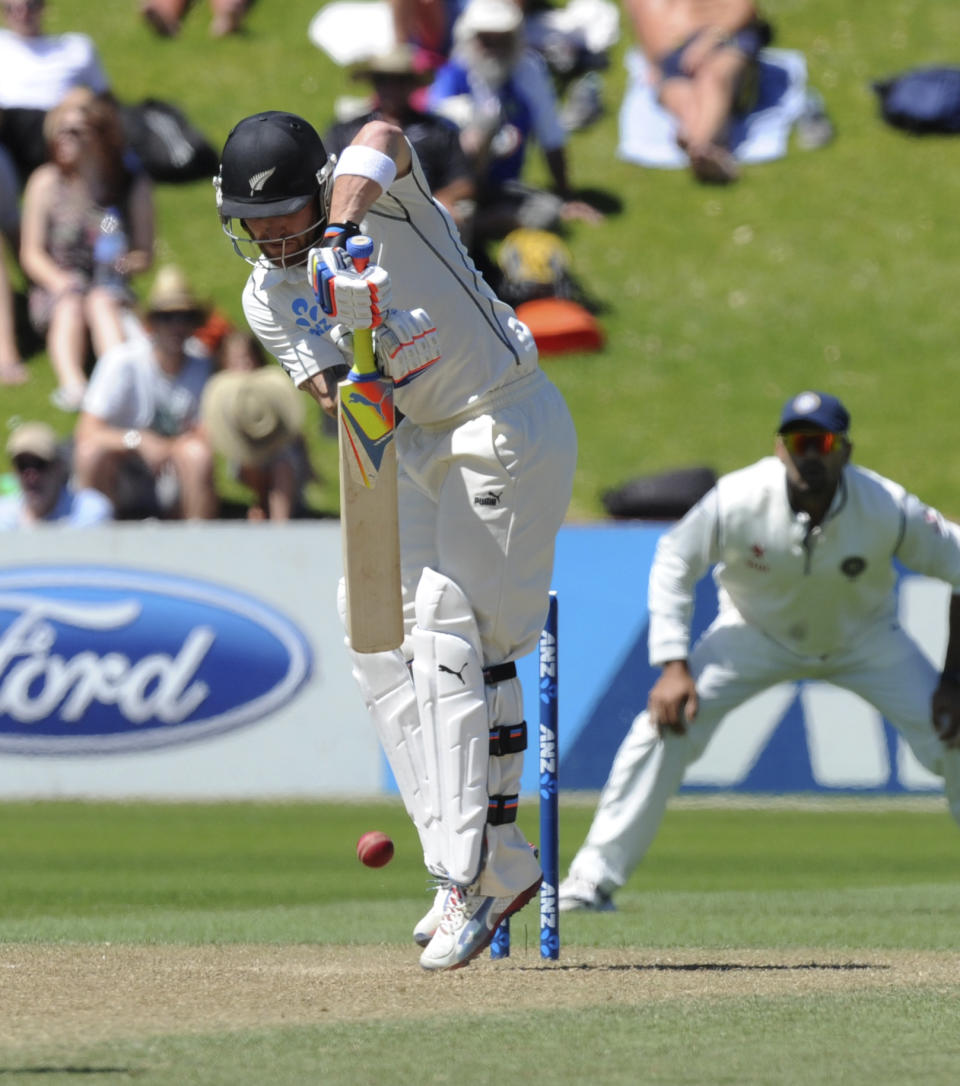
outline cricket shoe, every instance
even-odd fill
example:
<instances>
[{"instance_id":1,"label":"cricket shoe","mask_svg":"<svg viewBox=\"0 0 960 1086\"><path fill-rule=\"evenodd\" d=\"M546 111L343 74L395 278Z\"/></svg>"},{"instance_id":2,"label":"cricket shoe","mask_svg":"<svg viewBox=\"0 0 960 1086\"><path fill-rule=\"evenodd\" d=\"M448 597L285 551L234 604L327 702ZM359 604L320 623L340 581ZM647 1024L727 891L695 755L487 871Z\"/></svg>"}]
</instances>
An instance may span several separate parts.
<instances>
[{"instance_id":1,"label":"cricket shoe","mask_svg":"<svg viewBox=\"0 0 960 1086\"><path fill-rule=\"evenodd\" d=\"M418 921L413 930L413 937L416 944L422 947L427 947L440 925L443 913L448 887L448 883L442 883L437 889L431 906L427 913Z\"/></svg>"},{"instance_id":2,"label":"cricket shoe","mask_svg":"<svg viewBox=\"0 0 960 1086\"><path fill-rule=\"evenodd\" d=\"M598 912L610 912L617 910L610 893L603 891L596 883L571 875L562 881L558 889L558 908L560 912L582 910Z\"/></svg>"},{"instance_id":3,"label":"cricket shoe","mask_svg":"<svg viewBox=\"0 0 960 1086\"><path fill-rule=\"evenodd\" d=\"M534 883L516 896L496 897L482 895L473 891L475 885L466 888L453 884L447 890L440 926L420 957L420 965L427 970L456 969L466 965L489 945L500 922L519 910L537 894L543 877L538 877Z\"/></svg>"}]
</instances>

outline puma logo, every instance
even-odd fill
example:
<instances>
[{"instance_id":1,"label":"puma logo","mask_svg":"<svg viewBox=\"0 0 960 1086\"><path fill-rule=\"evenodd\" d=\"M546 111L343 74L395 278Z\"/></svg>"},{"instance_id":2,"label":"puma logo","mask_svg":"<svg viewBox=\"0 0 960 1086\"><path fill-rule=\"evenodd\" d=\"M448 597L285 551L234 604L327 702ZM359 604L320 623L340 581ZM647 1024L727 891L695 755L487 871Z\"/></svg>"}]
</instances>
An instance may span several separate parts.
<instances>
[{"instance_id":1,"label":"puma logo","mask_svg":"<svg viewBox=\"0 0 960 1086\"><path fill-rule=\"evenodd\" d=\"M463 685L466 685L466 681L463 677L463 672L468 665L468 662L465 662L458 671L443 664L438 664L439 671L456 676Z\"/></svg>"}]
</instances>

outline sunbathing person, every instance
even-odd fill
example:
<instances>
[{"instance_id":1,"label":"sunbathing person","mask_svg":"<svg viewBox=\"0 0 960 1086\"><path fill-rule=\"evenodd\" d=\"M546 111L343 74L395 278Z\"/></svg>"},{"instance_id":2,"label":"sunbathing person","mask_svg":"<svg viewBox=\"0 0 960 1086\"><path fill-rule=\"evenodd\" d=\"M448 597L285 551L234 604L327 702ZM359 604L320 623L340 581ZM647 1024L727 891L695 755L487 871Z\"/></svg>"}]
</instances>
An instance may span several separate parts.
<instances>
[{"instance_id":1,"label":"sunbathing person","mask_svg":"<svg viewBox=\"0 0 960 1086\"><path fill-rule=\"evenodd\" d=\"M761 48L771 40L771 29L750 0L626 0L626 6L639 44L656 74L659 102L677 119L679 144L688 155L694 175L703 182L728 183L738 178L738 166L727 144L731 117L750 108L750 93L756 89L756 58Z\"/></svg>"}]
</instances>

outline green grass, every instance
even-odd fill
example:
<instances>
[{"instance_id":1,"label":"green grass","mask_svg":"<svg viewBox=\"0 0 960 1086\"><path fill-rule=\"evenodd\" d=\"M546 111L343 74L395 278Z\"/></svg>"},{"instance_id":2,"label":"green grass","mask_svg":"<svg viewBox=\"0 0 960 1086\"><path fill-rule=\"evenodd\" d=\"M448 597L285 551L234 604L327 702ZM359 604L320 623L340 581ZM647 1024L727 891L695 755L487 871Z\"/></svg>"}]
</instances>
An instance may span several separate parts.
<instances>
[{"instance_id":1,"label":"green grass","mask_svg":"<svg viewBox=\"0 0 960 1086\"><path fill-rule=\"evenodd\" d=\"M955 298L960 294L957 205L960 194L960 142L951 137L915 140L882 124L869 81L921 64L953 62L952 44L960 38L960 5L896 0L772 0L764 5L778 29L778 44L805 52L811 81L825 96L839 136L830 147L810 153L795 149L781 162L747 168L741 184L722 190L699 187L684 173L643 170L616 160L617 114L623 87L622 53L630 35L624 33L606 77L607 114L597 126L573 137L570 154L575 185L609 191L623 200L623 210L596 227L574 223L569 234L576 274L608 307L602 318L608 344L601 354L551 358L544 363L570 402L579 429L580 455L571 518L601 515L601 491L632 476L698 463L727 471L767 453L781 402L799 388L825 386L845 398L853 414L857 460L897 479L953 517L960 516L960 481L949 457L955 430L948 390L957 377ZM94 34L120 97L132 101L150 94L175 100L218 146L235 120L259 109L282 107L306 113L322 130L332 115L334 97L357 90L305 36L320 0L255 3L244 37L211 43L203 5L192 13L179 40L157 41L142 24L129 0L61 0L49 10L49 29L82 28ZM157 187L159 259L175 258L189 267L199 289L240 320L239 297L246 270L218 231L209 184ZM31 385L2 393L7 416L49 415L62 431L70 424L48 408L49 366L38 356ZM311 502L321 511L336 511L335 451L311 414L311 453L325 481L310 491ZM543 180L543 167L534 159L530 178Z\"/></svg>"},{"instance_id":2,"label":"green grass","mask_svg":"<svg viewBox=\"0 0 960 1086\"><path fill-rule=\"evenodd\" d=\"M958 983L919 979L912 987L859 986L856 975L869 953L960 952L960 838L946 813L866 804L860 809L793 810L671 809L647 860L619 896L616 915L564 915L558 992L574 993L584 954L622 949L628 955L607 998L575 1008L477 1003L471 972L424 979L409 941L409 926L424 904L424 880L414 836L398 804L134 804L48 802L0 804L0 991L14 997L17 973L4 969L4 944L274 944L410 948L410 975L397 981L415 996L423 979L449 994L444 1013L397 1017L386 1013L301 1026L129 1036L85 1044L8 1045L0 1050L0 1082L261 1084L494 1084L519 1074L552 1083L657 1084L786 1083L810 1086L843 1079L851 1084L952 1083L960 1053L954 1022ZM376 872L360 867L352 850L361 832L375 826L390 832L398 845L394 863ZM532 910L513 922L520 971L508 974L520 994L542 976L524 942L536 943ZM580 802L561 805L562 866L585 835L592 809ZM654 983L661 978L699 983L703 991L657 997ZM762 988L771 976L797 980L798 990L771 994ZM698 970L670 963L672 954L707 952ZM316 988L317 1007L337 997L329 988ZM723 982L738 973L744 990L726 991ZM841 990L835 960L852 975ZM801 953L800 965L781 965L791 950ZM709 965L727 952L740 965ZM750 947L762 953L760 964L749 964Z\"/></svg>"},{"instance_id":3,"label":"green grass","mask_svg":"<svg viewBox=\"0 0 960 1086\"><path fill-rule=\"evenodd\" d=\"M43 802L0 805L0 940L195 942L384 942L405 945L427 887L414 832L398 804L195 804L147 805ZM728 810L671 810L649 856L617 898L620 910L612 916L564 916L564 939L574 945L767 946L848 946L960 947L955 918L960 911L960 837L946 813L869 809L860 811ZM385 868L371 871L358 863L353 849L361 832L381 828L397 842L397 858ZM591 809L565 804L561 815L562 865L565 869L588 827ZM922 914L923 923L905 923Z\"/></svg>"}]
</instances>

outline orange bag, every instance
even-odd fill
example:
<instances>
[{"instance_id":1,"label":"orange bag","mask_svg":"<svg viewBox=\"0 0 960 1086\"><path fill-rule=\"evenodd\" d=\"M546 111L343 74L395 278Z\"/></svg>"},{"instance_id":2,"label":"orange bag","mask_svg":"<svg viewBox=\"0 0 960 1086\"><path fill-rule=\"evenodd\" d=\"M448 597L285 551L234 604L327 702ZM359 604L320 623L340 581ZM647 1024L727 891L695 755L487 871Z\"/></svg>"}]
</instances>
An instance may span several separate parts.
<instances>
[{"instance_id":1,"label":"orange bag","mask_svg":"<svg viewBox=\"0 0 960 1086\"><path fill-rule=\"evenodd\" d=\"M517 316L530 328L540 352L544 354L553 354L577 351L594 351L602 348L604 341L603 333L594 317L585 307L569 299L549 297L523 302L516 307Z\"/></svg>"}]
</instances>

